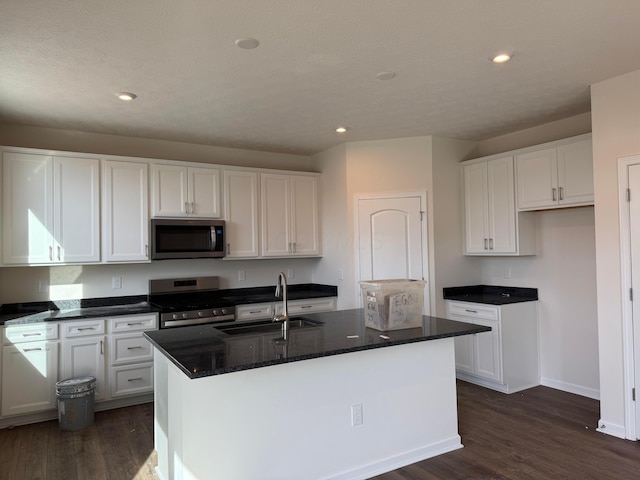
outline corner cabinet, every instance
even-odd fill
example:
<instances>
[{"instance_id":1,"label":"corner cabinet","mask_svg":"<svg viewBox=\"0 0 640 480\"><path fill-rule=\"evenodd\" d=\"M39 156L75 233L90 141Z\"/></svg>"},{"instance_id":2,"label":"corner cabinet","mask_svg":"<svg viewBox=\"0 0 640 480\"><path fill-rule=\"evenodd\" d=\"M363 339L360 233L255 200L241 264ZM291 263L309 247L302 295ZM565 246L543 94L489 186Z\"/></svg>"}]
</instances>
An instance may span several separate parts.
<instances>
[{"instance_id":1,"label":"corner cabinet","mask_svg":"<svg viewBox=\"0 0 640 480\"><path fill-rule=\"evenodd\" d=\"M529 149L516 155L517 205L519 210L536 210L587 205L594 205L593 160L591 135L587 134L558 142L554 142Z\"/></svg>"},{"instance_id":2,"label":"corner cabinet","mask_svg":"<svg viewBox=\"0 0 640 480\"><path fill-rule=\"evenodd\" d=\"M94 158L69 157L17 152L4 152L2 165L3 171L3 260L6 265L16 265L71 263L96 263L100 261L100 205L99 160Z\"/></svg>"},{"instance_id":3,"label":"corner cabinet","mask_svg":"<svg viewBox=\"0 0 640 480\"><path fill-rule=\"evenodd\" d=\"M271 174L261 174L261 217L262 257L312 256L320 255L318 220L318 182L316 176L306 176Z\"/></svg>"},{"instance_id":4,"label":"corner cabinet","mask_svg":"<svg viewBox=\"0 0 640 480\"><path fill-rule=\"evenodd\" d=\"M535 255L535 240L534 219L526 214L517 214L515 206L515 192L513 156L503 156L466 162L462 163L462 172L464 192L465 245L464 255Z\"/></svg>"},{"instance_id":5,"label":"corner cabinet","mask_svg":"<svg viewBox=\"0 0 640 480\"><path fill-rule=\"evenodd\" d=\"M173 164L152 164L152 217L170 217L221 218L220 193L220 170L216 168L184 166Z\"/></svg>"},{"instance_id":6,"label":"corner cabinet","mask_svg":"<svg viewBox=\"0 0 640 480\"><path fill-rule=\"evenodd\" d=\"M105 161L103 165L103 197L102 201L103 221L103 261L108 262L141 262L150 261L149 252L148 176L148 164L124 161Z\"/></svg>"},{"instance_id":7,"label":"corner cabinet","mask_svg":"<svg viewBox=\"0 0 640 480\"><path fill-rule=\"evenodd\" d=\"M492 331L454 338L457 378L505 393L511 393L540 385L537 302L526 302L503 305L493 305L446 300L447 318L464 322L491 327Z\"/></svg>"}]
</instances>

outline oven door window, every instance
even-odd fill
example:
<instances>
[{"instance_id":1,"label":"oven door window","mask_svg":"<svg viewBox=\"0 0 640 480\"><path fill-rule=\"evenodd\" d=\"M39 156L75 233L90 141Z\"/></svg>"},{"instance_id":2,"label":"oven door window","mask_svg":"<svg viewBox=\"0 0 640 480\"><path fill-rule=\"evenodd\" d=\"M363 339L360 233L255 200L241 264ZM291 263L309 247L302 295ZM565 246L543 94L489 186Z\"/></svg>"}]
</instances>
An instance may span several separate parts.
<instances>
[{"instance_id":1,"label":"oven door window","mask_svg":"<svg viewBox=\"0 0 640 480\"><path fill-rule=\"evenodd\" d=\"M156 243L155 248L157 253L196 252L209 252L213 250L212 237L212 230L210 226L156 226Z\"/></svg>"}]
</instances>

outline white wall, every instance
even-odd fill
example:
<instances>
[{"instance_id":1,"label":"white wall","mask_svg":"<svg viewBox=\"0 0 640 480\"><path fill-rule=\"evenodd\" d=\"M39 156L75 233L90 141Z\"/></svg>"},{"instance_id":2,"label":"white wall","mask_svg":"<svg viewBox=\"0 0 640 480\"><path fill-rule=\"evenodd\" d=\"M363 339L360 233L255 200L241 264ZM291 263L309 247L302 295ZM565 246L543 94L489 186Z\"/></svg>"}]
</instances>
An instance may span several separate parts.
<instances>
[{"instance_id":1,"label":"white wall","mask_svg":"<svg viewBox=\"0 0 640 480\"><path fill-rule=\"evenodd\" d=\"M640 70L608 80L595 84L591 88L594 158L595 198L597 207L595 213L597 269L598 324L600 357L601 422L607 430L625 433L625 398L623 368L623 352L620 235L618 197L617 158L640 154Z\"/></svg>"}]
</instances>

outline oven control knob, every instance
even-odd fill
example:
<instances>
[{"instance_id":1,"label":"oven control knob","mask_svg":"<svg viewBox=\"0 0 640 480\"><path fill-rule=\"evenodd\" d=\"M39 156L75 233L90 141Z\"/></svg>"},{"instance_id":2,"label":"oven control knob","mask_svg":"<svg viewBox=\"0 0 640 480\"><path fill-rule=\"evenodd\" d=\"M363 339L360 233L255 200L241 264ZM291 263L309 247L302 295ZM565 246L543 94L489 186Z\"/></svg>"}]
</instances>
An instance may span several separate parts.
<instances>
[{"instance_id":1,"label":"oven control knob","mask_svg":"<svg viewBox=\"0 0 640 480\"><path fill-rule=\"evenodd\" d=\"M182 316L183 319L186 319L188 317L187 313L183 313Z\"/></svg>"},{"instance_id":2,"label":"oven control knob","mask_svg":"<svg viewBox=\"0 0 640 480\"><path fill-rule=\"evenodd\" d=\"M204 312L200 311L197 312L198 317L202 317L204 316Z\"/></svg>"},{"instance_id":3,"label":"oven control knob","mask_svg":"<svg viewBox=\"0 0 640 480\"><path fill-rule=\"evenodd\" d=\"M177 318L178 320L178 315L176 314L172 314L172 319L176 320Z\"/></svg>"},{"instance_id":4,"label":"oven control knob","mask_svg":"<svg viewBox=\"0 0 640 480\"><path fill-rule=\"evenodd\" d=\"M221 311L222 315L226 315L228 313L227 309L222 309Z\"/></svg>"},{"instance_id":5,"label":"oven control knob","mask_svg":"<svg viewBox=\"0 0 640 480\"><path fill-rule=\"evenodd\" d=\"M214 309L212 312L212 315L215 316L219 315L219 314L218 310Z\"/></svg>"}]
</instances>

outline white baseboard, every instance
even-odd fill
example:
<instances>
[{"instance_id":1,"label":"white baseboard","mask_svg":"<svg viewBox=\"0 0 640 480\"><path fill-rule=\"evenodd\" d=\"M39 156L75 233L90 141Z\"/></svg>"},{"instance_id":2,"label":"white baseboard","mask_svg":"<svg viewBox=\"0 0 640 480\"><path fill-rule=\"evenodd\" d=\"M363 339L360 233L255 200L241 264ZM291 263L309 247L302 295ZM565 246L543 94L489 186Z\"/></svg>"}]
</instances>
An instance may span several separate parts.
<instances>
[{"instance_id":1,"label":"white baseboard","mask_svg":"<svg viewBox=\"0 0 640 480\"><path fill-rule=\"evenodd\" d=\"M606 420L601 418L598 422L598 427L596 430L601 433L607 434L622 439L626 439L626 431L624 426L612 423Z\"/></svg>"},{"instance_id":2,"label":"white baseboard","mask_svg":"<svg viewBox=\"0 0 640 480\"><path fill-rule=\"evenodd\" d=\"M371 464L366 465L325 478L325 480L363 480L430 458L462 448L461 439L459 435L455 435L454 437L407 452L391 457L386 458Z\"/></svg>"},{"instance_id":3,"label":"white baseboard","mask_svg":"<svg viewBox=\"0 0 640 480\"><path fill-rule=\"evenodd\" d=\"M543 377L541 379L541 385L559 390L583 396L597 400L600 400L600 394L599 390L565 382L563 382Z\"/></svg>"}]
</instances>

